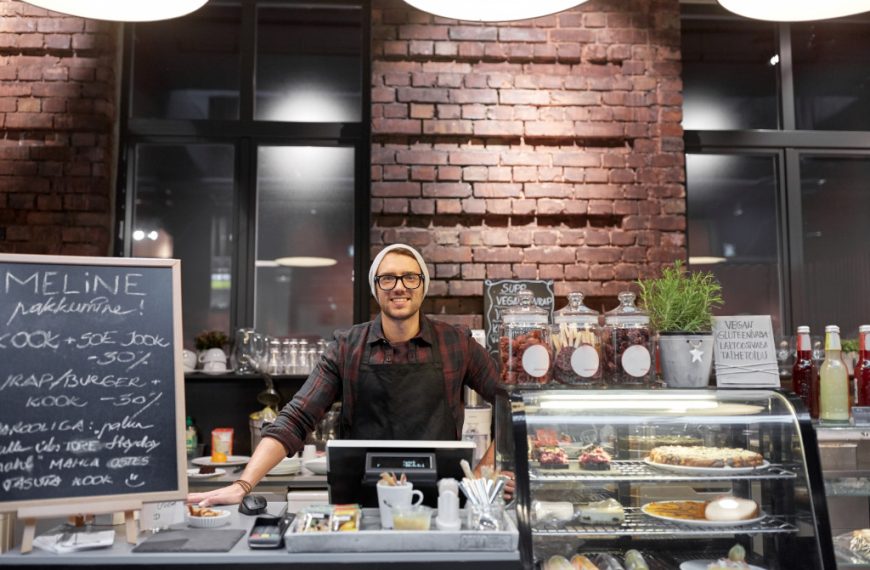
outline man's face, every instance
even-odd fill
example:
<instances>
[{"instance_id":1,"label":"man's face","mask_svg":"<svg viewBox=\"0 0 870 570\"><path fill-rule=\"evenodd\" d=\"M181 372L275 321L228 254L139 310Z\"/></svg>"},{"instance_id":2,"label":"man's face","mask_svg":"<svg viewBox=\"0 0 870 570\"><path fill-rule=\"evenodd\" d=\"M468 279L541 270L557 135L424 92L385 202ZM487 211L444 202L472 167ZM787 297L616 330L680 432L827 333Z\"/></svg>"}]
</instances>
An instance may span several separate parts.
<instances>
[{"instance_id":1,"label":"man's face","mask_svg":"<svg viewBox=\"0 0 870 570\"><path fill-rule=\"evenodd\" d=\"M409 289L405 287L402 281L398 279L394 289L385 292L380 286L376 284L377 298L384 316L397 320L404 320L416 317L421 307L424 296L424 288L422 283L417 289ZM418 274L422 273L420 266L413 257L400 253L390 252L384 258L376 271L376 276L390 275L397 276L408 274Z\"/></svg>"}]
</instances>

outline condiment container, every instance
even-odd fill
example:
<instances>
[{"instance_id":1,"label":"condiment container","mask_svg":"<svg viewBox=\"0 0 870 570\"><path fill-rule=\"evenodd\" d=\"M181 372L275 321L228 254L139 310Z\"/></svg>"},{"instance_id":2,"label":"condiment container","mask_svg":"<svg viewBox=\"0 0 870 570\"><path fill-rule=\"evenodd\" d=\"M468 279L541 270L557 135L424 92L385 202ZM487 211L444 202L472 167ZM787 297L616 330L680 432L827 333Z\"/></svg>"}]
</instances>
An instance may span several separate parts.
<instances>
[{"instance_id":1,"label":"condiment container","mask_svg":"<svg viewBox=\"0 0 870 570\"><path fill-rule=\"evenodd\" d=\"M547 310L535 306L533 292L526 290L518 292L518 305L506 311L503 315L502 322L499 328L499 352L501 363L500 377L503 384L544 384L552 381L552 352L550 336L549 316Z\"/></svg>"},{"instance_id":2,"label":"condiment container","mask_svg":"<svg viewBox=\"0 0 870 570\"><path fill-rule=\"evenodd\" d=\"M393 528L396 530L407 530L426 531L430 530L433 508L423 505L413 505L401 507L393 507L392 512Z\"/></svg>"},{"instance_id":3,"label":"condiment container","mask_svg":"<svg viewBox=\"0 0 870 570\"><path fill-rule=\"evenodd\" d=\"M568 293L568 305L555 313L551 339L555 359L553 376L556 382L567 384L589 384L602 378L601 355L601 329L599 325L599 313L583 305L583 294L579 292Z\"/></svg>"},{"instance_id":4,"label":"condiment container","mask_svg":"<svg viewBox=\"0 0 870 570\"><path fill-rule=\"evenodd\" d=\"M604 378L606 382L621 385L649 385L652 379L651 334L649 315L635 306L635 294L631 292L621 292L618 296L620 305L605 314L605 324L602 334L602 347L604 363Z\"/></svg>"}]
</instances>

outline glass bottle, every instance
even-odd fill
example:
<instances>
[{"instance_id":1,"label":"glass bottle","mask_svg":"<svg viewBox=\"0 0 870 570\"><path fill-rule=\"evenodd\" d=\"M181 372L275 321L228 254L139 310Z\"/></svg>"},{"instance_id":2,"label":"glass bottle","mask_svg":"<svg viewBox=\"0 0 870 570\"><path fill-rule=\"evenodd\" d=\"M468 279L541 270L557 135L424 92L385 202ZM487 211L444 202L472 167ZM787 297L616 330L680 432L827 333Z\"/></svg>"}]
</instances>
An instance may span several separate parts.
<instances>
[{"instance_id":1,"label":"glass bottle","mask_svg":"<svg viewBox=\"0 0 870 570\"><path fill-rule=\"evenodd\" d=\"M192 417L186 416L186 423L185 436L186 452L188 457L192 457L196 454L198 439L196 429L194 425Z\"/></svg>"},{"instance_id":2,"label":"glass bottle","mask_svg":"<svg viewBox=\"0 0 870 570\"><path fill-rule=\"evenodd\" d=\"M308 359L308 342L305 338L298 341L298 358L297 363L298 367L297 374L307 375L311 371Z\"/></svg>"},{"instance_id":3,"label":"glass bottle","mask_svg":"<svg viewBox=\"0 0 870 570\"><path fill-rule=\"evenodd\" d=\"M810 327L800 325L797 329L796 350L796 358L792 370L792 386L794 393L800 397L813 419L818 419L819 415L818 380L817 370L813 359L810 332Z\"/></svg>"},{"instance_id":4,"label":"glass bottle","mask_svg":"<svg viewBox=\"0 0 870 570\"><path fill-rule=\"evenodd\" d=\"M870 406L870 325L861 325L859 328L859 356L854 371L854 376L857 388L857 406Z\"/></svg>"},{"instance_id":5,"label":"glass bottle","mask_svg":"<svg viewBox=\"0 0 870 570\"><path fill-rule=\"evenodd\" d=\"M549 318L547 310L537 307L532 292L527 289L517 293L518 305L505 312L499 330L500 379L503 384L546 384L552 380L552 359L550 339Z\"/></svg>"},{"instance_id":6,"label":"glass bottle","mask_svg":"<svg viewBox=\"0 0 870 570\"><path fill-rule=\"evenodd\" d=\"M645 385L650 383L652 367L650 319L647 314L635 306L635 294L627 291L618 294L620 305L605 314L605 325L602 335L602 345L604 361L604 378L608 382L620 385Z\"/></svg>"},{"instance_id":7,"label":"glass bottle","mask_svg":"<svg viewBox=\"0 0 870 570\"><path fill-rule=\"evenodd\" d=\"M568 294L569 304L555 313L551 339L555 361L553 374L555 381L566 384L588 384L601 378L601 333L599 325L599 313L583 305L583 293L573 292Z\"/></svg>"},{"instance_id":8,"label":"glass bottle","mask_svg":"<svg viewBox=\"0 0 870 570\"><path fill-rule=\"evenodd\" d=\"M841 358L841 348L839 326L830 325L825 328L825 358L820 368L820 386L819 413L821 422L840 423L849 422L849 381L846 367Z\"/></svg>"}]
</instances>

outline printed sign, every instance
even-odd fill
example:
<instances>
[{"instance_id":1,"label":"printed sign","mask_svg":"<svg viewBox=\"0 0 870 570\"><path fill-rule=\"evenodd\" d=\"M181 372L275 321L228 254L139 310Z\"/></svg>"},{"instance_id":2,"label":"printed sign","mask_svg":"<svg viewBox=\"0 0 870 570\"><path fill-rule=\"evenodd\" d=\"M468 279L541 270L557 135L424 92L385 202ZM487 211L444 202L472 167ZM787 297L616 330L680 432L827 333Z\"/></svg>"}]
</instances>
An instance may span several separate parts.
<instances>
[{"instance_id":1,"label":"printed sign","mask_svg":"<svg viewBox=\"0 0 870 570\"><path fill-rule=\"evenodd\" d=\"M89 504L112 499L137 499L166 500L182 498L186 489L184 454L179 442L183 427L183 378L175 348L181 335L178 261L0 255L0 419L0 512L25 505L79 501Z\"/></svg>"},{"instance_id":2,"label":"printed sign","mask_svg":"<svg viewBox=\"0 0 870 570\"><path fill-rule=\"evenodd\" d=\"M780 387L779 375L771 317L767 314L753 316L734 316L714 317L714 359L717 383L718 387Z\"/></svg>"},{"instance_id":3,"label":"printed sign","mask_svg":"<svg viewBox=\"0 0 870 570\"><path fill-rule=\"evenodd\" d=\"M488 351L494 358L498 359L498 346L499 326L502 321L502 315L505 311L518 305L519 301L518 292L525 290L533 291L536 306L548 310L549 316L549 321L552 322L555 299L552 280L484 280L484 323L486 334L486 347Z\"/></svg>"}]
</instances>

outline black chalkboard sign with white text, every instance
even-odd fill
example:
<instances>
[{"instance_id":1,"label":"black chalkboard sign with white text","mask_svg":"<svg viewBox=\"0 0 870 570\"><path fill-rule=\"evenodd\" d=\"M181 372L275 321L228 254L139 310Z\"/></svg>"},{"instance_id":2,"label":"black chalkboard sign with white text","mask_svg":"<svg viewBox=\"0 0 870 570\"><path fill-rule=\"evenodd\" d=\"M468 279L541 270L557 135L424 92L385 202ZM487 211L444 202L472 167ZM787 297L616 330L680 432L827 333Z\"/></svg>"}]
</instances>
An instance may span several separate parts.
<instances>
[{"instance_id":1,"label":"black chalkboard sign with white text","mask_svg":"<svg viewBox=\"0 0 870 570\"><path fill-rule=\"evenodd\" d=\"M153 259L0 255L0 464L0 511L12 511L25 507L80 503L94 506L120 500L156 501L182 499L187 491L183 438L184 426L183 376L180 360L180 261Z\"/></svg>"},{"instance_id":2,"label":"black chalkboard sign with white text","mask_svg":"<svg viewBox=\"0 0 870 570\"><path fill-rule=\"evenodd\" d=\"M486 335L486 349L494 358L498 359L498 349L499 327L502 321L502 315L505 311L517 306L519 302L518 293L524 290L529 290L533 293L536 306L547 310L549 314L549 321L552 322L554 303L553 280L484 280L484 324Z\"/></svg>"}]
</instances>

